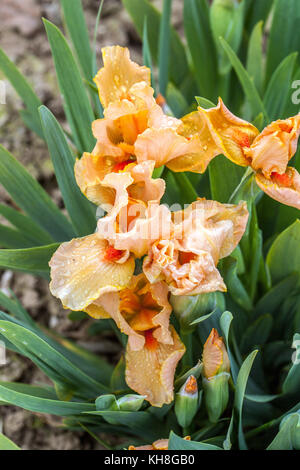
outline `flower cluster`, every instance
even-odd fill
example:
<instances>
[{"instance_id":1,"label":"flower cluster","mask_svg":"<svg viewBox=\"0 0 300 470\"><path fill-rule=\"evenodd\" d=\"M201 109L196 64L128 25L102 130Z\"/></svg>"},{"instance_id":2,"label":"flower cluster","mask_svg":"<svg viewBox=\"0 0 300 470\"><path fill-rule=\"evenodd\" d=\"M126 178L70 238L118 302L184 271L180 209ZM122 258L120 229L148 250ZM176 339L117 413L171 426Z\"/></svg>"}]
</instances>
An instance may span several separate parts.
<instances>
[{"instance_id":1,"label":"flower cluster","mask_svg":"<svg viewBox=\"0 0 300 470\"><path fill-rule=\"evenodd\" d=\"M260 134L254 126L233 116L220 100L219 105L209 110L198 109L180 120L165 114L150 85L150 70L131 61L127 49L116 46L103 49L104 65L95 78L104 112L104 118L93 121L92 128L97 142L91 153L85 153L75 164L76 181L87 198L108 213L99 219L95 233L62 244L51 259L51 292L62 301L64 307L77 311L84 311L94 318L112 318L122 332L128 336L126 355L126 380L128 385L156 407L173 401L173 383L176 366L186 350L169 319L172 311L168 295L191 295L227 290L217 267L219 260L229 255L238 244L246 228L248 213L245 201L234 205L199 199L183 210L172 212L160 202L165 190L165 180L153 177L154 169L163 165L176 172L187 171L203 173L212 159L221 153L240 165L250 165L257 172L256 179L261 188L274 198L299 208L299 174L287 165L288 160L295 153L300 124L300 116L271 124ZM138 272L136 260L142 259L142 271Z\"/></svg>"}]
</instances>

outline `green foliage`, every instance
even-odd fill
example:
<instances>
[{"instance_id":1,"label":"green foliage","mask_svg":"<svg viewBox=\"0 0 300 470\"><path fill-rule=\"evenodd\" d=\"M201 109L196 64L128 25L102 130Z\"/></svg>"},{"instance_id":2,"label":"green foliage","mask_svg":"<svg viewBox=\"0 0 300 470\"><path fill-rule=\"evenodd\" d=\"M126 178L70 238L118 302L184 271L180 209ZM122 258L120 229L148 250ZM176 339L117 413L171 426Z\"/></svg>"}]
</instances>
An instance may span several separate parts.
<instances>
[{"instance_id":1,"label":"green foliage","mask_svg":"<svg viewBox=\"0 0 300 470\"><path fill-rule=\"evenodd\" d=\"M151 406L142 397L132 394L125 381L125 362L123 357L114 365L52 331L46 331L35 322L12 293L0 293L0 338L9 350L28 358L50 378L52 387L0 382L1 405L14 405L37 413L48 413L65 417L64 425L75 431L86 429L92 436L103 432L125 436L136 445L148 443L160 438L169 438L169 450L299 449L299 416L300 268L300 232L299 211L270 201L257 187L253 176L221 155L212 161L205 175L173 173L165 168L155 170L155 177L162 176L167 182L167 191L162 202L186 204L200 197L209 197L224 203L246 200L250 214L247 230L238 248L218 265L229 291L171 301L175 313L173 320L188 344L188 353L175 375L175 393L192 373L198 380L199 400L193 408L193 420L177 419L173 402L159 409ZM172 1L165 0L162 14L147 0L123 0L123 4L130 15L143 42L144 63L153 69L158 66L158 86L152 82L156 92L162 93L174 115L178 117L195 109L197 104L206 108L214 106L219 95L234 113L253 122L260 129L272 120L286 117L297 110L291 102L292 82L300 78L299 43L300 2L296 0L225 1L187 0L183 1L183 18L186 47L172 26ZM61 31L49 21L44 22L52 53L70 134L62 128L53 115L41 102L25 78L0 49L0 68L25 104L21 114L25 124L47 143L65 209L63 213L41 186L5 148L0 145L0 182L11 198L12 205L0 204L0 267L29 273L49 279L49 259L61 242L92 233L96 226L95 207L80 193L74 175L75 159L95 146L90 122L101 114L99 99L91 82L95 72L94 46L90 44L81 1L60 0L71 46ZM211 422L202 395L205 386L200 377L202 348L212 328L216 328L223 335L231 364L231 374L228 403ZM88 331L91 336L105 330L116 331L110 320L94 321ZM18 448L0 433L0 450ZM76 321L86 318L82 312L72 312L69 319ZM290 163L299 168L299 155ZM124 335L117 337L124 346ZM183 439L188 432L192 441ZM267 22L271 35L266 36Z\"/></svg>"}]
</instances>

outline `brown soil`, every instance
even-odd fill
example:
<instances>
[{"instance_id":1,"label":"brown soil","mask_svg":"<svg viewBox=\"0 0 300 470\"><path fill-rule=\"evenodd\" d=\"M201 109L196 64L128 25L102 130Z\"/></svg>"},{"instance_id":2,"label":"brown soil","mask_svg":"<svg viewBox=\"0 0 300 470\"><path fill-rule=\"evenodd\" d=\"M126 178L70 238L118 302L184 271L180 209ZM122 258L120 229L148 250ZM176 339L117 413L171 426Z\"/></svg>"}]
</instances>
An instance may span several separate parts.
<instances>
[{"instance_id":1,"label":"brown soil","mask_svg":"<svg viewBox=\"0 0 300 470\"><path fill-rule=\"evenodd\" d=\"M62 28L59 0L2 0L0 4L0 45L8 55L19 67L32 84L42 102L49 107L61 124L66 122L57 85L50 49L40 17L45 17ZM24 306L39 323L54 329L68 338L74 339L99 354L106 355L106 351L112 352L108 359L115 362L122 353L113 336L91 337L86 334L91 321L71 322L57 300L50 295L47 282L26 274L9 271L0 271L0 288L6 293L8 288L13 290ZM0 406L0 430L23 449L56 449L60 450L83 449L102 449L104 448L86 433L73 433L64 429L59 418L33 413L14 407ZM26 128L18 112L22 105L20 100L6 80L7 90L6 105L0 105L0 142L21 161L51 195L59 206L63 206L46 146L42 141ZM141 63L141 44L128 15L124 10L119 0L105 0L97 40L98 50L105 45L117 44L129 47L133 58ZM8 364L0 369L0 380L23 382L29 384L48 383L48 379L29 360L12 353L8 353ZM90 34L92 37L99 3L99 0L82 0ZM175 0L173 10L173 21L178 30L182 29L181 0ZM11 204L10 198L0 185L0 202ZM105 436L107 442L116 443L116 437ZM156 0L152 2L161 8L161 0Z\"/></svg>"}]
</instances>

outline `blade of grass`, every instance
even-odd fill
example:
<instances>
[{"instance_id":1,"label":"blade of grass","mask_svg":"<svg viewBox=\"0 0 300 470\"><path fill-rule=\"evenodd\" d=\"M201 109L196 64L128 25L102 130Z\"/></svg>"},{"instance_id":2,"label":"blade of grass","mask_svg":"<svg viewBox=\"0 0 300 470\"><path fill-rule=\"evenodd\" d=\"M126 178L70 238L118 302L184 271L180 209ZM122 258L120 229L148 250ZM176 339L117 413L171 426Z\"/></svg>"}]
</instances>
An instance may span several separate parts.
<instances>
[{"instance_id":1,"label":"blade of grass","mask_svg":"<svg viewBox=\"0 0 300 470\"><path fill-rule=\"evenodd\" d=\"M254 82L242 64L240 60L232 49L226 42L223 38L220 37L219 40L224 49L227 54L238 77L245 94L247 97L252 110L253 116L257 116L261 111L264 115L266 120L269 121L269 118L265 109L264 105L254 84Z\"/></svg>"},{"instance_id":2,"label":"blade of grass","mask_svg":"<svg viewBox=\"0 0 300 470\"><path fill-rule=\"evenodd\" d=\"M93 147L95 143L91 128L91 123L94 119L94 114L79 71L69 46L60 30L48 20L43 19L52 52L59 85L63 98L64 109L70 126L72 131L72 136L79 152L90 151Z\"/></svg>"},{"instance_id":3,"label":"blade of grass","mask_svg":"<svg viewBox=\"0 0 300 470\"><path fill-rule=\"evenodd\" d=\"M75 160L69 148L63 132L59 124L51 112L44 105L40 109L41 122L43 126L44 134L48 145L49 151L54 167L56 176L66 208L69 214L77 236L83 236L92 233L95 229L96 221L95 214L95 210L81 192L76 182L74 174L74 168Z\"/></svg>"},{"instance_id":4,"label":"blade of grass","mask_svg":"<svg viewBox=\"0 0 300 470\"><path fill-rule=\"evenodd\" d=\"M37 224L44 230L48 232L56 241L64 241L74 237L74 232L72 226L68 220L61 212L41 186L27 171L5 148L0 145L0 182L4 187L18 206Z\"/></svg>"},{"instance_id":5,"label":"blade of grass","mask_svg":"<svg viewBox=\"0 0 300 470\"><path fill-rule=\"evenodd\" d=\"M159 43L158 58L159 80L159 91L165 98L168 81L169 73L169 63L170 35L170 27L172 4L172 0L163 0L163 6L162 17L160 22Z\"/></svg>"}]
</instances>

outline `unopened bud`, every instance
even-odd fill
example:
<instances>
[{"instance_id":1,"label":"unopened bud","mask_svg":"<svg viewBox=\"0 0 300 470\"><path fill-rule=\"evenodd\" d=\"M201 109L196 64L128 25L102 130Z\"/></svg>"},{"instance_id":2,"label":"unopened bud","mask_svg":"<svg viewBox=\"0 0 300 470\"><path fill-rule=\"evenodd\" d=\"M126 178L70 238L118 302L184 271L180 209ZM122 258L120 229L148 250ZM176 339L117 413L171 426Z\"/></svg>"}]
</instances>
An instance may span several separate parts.
<instances>
[{"instance_id":1,"label":"unopened bud","mask_svg":"<svg viewBox=\"0 0 300 470\"><path fill-rule=\"evenodd\" d=\"M192 375L190 375L175 397L175 412L178 422L182 427L186 427L190 425L193 419L197 412L198 408L198 390L197 381L195 377Z\"/></svg>"},{"instance_id":2,"label":"unopened bud","mask_svg":"<svg viewBox=\"0 0 300 470\"><path fill-rule=\"evenodd\" d=\"M124 411L138 411L141 407L146 397L144 396L137 395L133 394L129 394L122 397L117 400L117 403L119 410Z\"/></svg>"},{"instance_id":3,"label":"unopened bud","mask_svg":"<svg viewBox=\"0 0 300 470\"><path fill-rule=\"evenodd\" d=\"M203 376L203 385L206 408L211 422L217 422L219 418L223 413L228 403L229 393L228 381L230 377L230 363L224 342L221 336L220 338L217 331L213 328L203 348L203 368L202 372Z\"/></svg>"},{"instance_id":4,"label":"unopened bud","mask_svg":"<svg viewBox=\"0 0 300 470\"><path fill-rule=\"evenodd\" d=\"M224 295L218 291L213 293L190 296L180 296L170 295L170 302L173 308L175 315L179 321L181 330L185 332L192 332L195 327L195 322L202 317L210 313L217 308L224 312L225 308Z\"/></svg>"}]
</instances>

